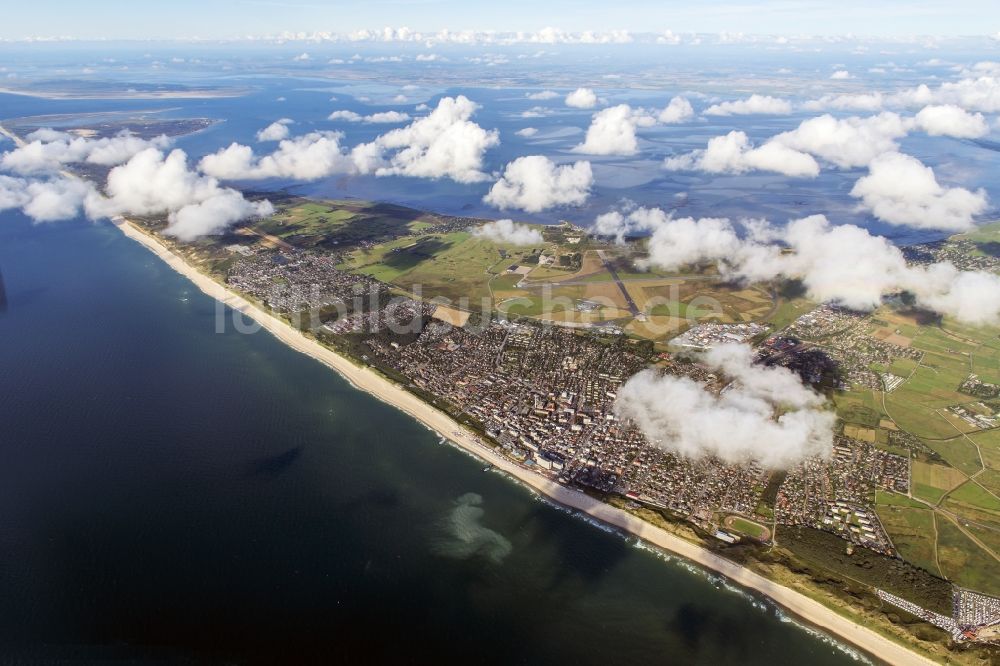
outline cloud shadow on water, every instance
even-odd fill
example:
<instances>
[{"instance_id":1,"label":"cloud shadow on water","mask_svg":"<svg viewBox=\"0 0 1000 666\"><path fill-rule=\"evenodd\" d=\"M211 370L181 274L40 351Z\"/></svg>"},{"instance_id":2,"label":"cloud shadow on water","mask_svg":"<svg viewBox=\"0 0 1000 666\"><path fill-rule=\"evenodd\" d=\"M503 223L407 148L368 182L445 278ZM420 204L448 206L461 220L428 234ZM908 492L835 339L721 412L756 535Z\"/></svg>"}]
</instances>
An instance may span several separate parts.
<instances>
[{"instance_id":1,"label":"cloud shadow on water","mask_svg":"<svg viewBox=\"0 0 1000 666\"><path fill-rule=\"evenodd\" d=\"M302 446L297 446L278 454L262 457L251 462L248 472L248 476L255 477L262 477L275 478L279 476L289 468L302 454Z\"/></svg>"}]
</instances>

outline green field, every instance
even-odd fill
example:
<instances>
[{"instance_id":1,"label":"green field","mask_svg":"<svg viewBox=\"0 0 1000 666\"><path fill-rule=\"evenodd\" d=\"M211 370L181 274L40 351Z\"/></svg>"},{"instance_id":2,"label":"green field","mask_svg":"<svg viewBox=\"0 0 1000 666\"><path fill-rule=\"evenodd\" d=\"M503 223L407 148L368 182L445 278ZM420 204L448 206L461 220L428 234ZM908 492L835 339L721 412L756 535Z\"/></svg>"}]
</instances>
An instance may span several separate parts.
<instances>
[{"instance_id":1,"label":"green field","mask_svg":"<svg viewBox=\"0 0 1000 666\"><path fill-rule=\"evenodd\" d=\"M810 311L815 308L816 304L803 298L781 298L777 307L770 317L766 321L778 330L785 328L800 316Z\"/></svg>"},{"instance_id":2,"label":"green field","mask_svg":"<svg viewBox=\"0 0 1000 666\"><path fill-rule=\"evenodd\" d=\"M936 545L934 535L934 513L925 507L900 505L895 502L891 504L884 504L881 496L876 507L878 516L901 556L907 561L936 575L942 575L937 566L935 553Z\"/></svg>"},{"instance_id":3,"label":"green field","mask_svg":"<svg viewBox=\"0 0 1000 666\"><path fill-rule=\"evenodd\" d=\"M968 437L978 446L987 467L1000 471L1000 428L971 434Z\"/></svg>"},{"instance_id":4,"label":"green field","mask_svg":"<svg viewBox=\"0 0 1000 666\"><path fill-rule=\"evenodd\" d=\"M988 468L975 478L978 482L990 490L995 494L1000 495L1000 471Z\"/></svg>"},{"instance_id":5,"label":"green field","mask_svg":"<svg viewBox=\"0 0 1000 666\"><path fill-rule=\"evenodd\" d=\"M932 464L914 459L911 466L912 484L912 491L915 496L935 504L941 500L947 492L964 482L966 478L960 471L946 465Z\"/></svg>"},{"instance_id":6,"label":"green field","mask_svg":"<svg viewBox=\"0 0 1000 666\"><path fill-rule=\"evenodd\" d=\"M769 534L769 530L765 527L757 523L738 516L732 516L726 521L726 526L741 533L758 540L763 539Z\"/></svg>"},{"instance_id":7,"label":"green field","mask_svg":"<svg viewBox=\"0 0 1000 666\"><path fill-rule=\"evenodd\" d=\"M871 427L877 427L881 419L885 417L885 413L882 409L879 398L882 394L869 390L848 390L836 393L833 398L838 416L846 422Z\"/></svg>"},{"instance_id":8,"label":"green field","mask_svg":"<svg viewBox=\"0 0 1000 666\"><path fill-rule=\"evenodd\" d=\"M943 441L926 439L922 439L923 443L938 454L952 466L969 475L979 472L982 468L978 452L975 445L963 436Z\"/></svg>"},{"instance_id":9,"label":"green field","mask_svg":"<svg viewBox=\"0 0 1000 666\"><path fill-rule=\"evenodd\" d=\"M994 595L1000 595L1000 562L983 550L950 521L944 518L937 517L938 543L938 558L943 574L950 580L960 585Z\"/></svg>"},{"instance_id":10,"label":"green field","mask_svg":"<svg viewBox=\"0 0 1000 666\"><path fill-rule=\"evenodd\" d=\"M446 234L415 235L381 244L354 252L345 266L410 291L417 292L424 298L444 297L455 303L466 302L468 308L481 309L485 298L487 307L492 307L489 284L491 279L537 249L536 247L520 247L501 245L465 232L453 232ZM520 276L503 275L497 280L505 280L501 287L510 288L520 280Z\"/></svg>"},{"instance_id":11,"label":"green field","mask_svg":"<svg viewBox=\"0 0 1000 666\"><path fill-rule=\"evenodd\" d=\"M947 499L990 512L996 513L997 520L1000 522L1000 499L979 484L973 481L968 481L949 493Z\"/></svg>"},{"instance_id":12,"label":"green field","mask_svg":"<svg viewBox=\"0 0 1000 666\"><path fill-rule=\"evenodd\" d=\"M426 218L432 217L419 211L399 206L356 201L313 201L301 199L292 199L285 203L281 203L273 216L254 222L250 227L259 232L274 236L299 248L314 248L337 249L356 246L363 242L390 240L412 232L415 227L426 226Z\"/></svg>"},{"instance_id":13,"label":"green field","mask_svg":"<svg viewBox=\"0 0 1000 666\"><path fill-rule=\"evenodd\" d=\"M876 504L880 506L894 506L915 508L922 509L927 509L927 506L902 494L881 490L876 490Z\"/></svg>"},{"instance_id":14,"label":"green field","mask_svg":"<svg viewBox=\"0 0 1000 666\"><path fill-rule=\"evenodd\" d=\"M980 226L976 230L956 237L957 238L969 240L974 242L976 246L976 253L983 255L996 256L1000 255L1000 222L993 222L995 223Z\"/></svg>"}]
</instances>

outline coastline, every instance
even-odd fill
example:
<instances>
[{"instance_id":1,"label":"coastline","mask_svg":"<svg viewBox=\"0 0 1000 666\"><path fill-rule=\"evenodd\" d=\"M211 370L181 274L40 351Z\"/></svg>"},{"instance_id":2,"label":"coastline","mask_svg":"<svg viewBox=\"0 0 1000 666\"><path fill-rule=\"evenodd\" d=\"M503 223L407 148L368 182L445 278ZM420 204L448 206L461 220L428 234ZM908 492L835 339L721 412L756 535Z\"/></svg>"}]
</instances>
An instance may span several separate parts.
<instances>
[{"instance_id":1,"label":"coastline","mask_svg":"<svg viewBox=\"0 0 1000 666\"><path fill-rule=\"evenodd\" d=\"M633 535L654 546L721 575L743 587L764 595L798 618L884 662L894 664L932 664L936 662L836 613L819 602L653 525L629 513L559 484L520 466L481 443L480 438L445 414L369 368L357 365L347 358L327 348L199 271L153 236L121 216L111 221L124 235L140 244L198 287L206 295L252 319L283 343L335 370L353 386L402 411L457 445L510 475L536 492L565 507L579 511L594 519Z\"/></svg>"},{"instance_id":2,"label":"coastline","mask_svg":"<svg viewBox=\"0 0 1000 666\"><path fill-rule=\"evenodd\" d=\"M64 93L49 91L37 91L0 87L0 94L5 94L49 100L103 100L107 99L118 100L140 100L145 99L154 100L177 99L193 100L198 99L212 99L238 97L246 94L246 90L222 91L158 91L140 92L114 91L87 93Z\"/></svg>"}]
</instances>

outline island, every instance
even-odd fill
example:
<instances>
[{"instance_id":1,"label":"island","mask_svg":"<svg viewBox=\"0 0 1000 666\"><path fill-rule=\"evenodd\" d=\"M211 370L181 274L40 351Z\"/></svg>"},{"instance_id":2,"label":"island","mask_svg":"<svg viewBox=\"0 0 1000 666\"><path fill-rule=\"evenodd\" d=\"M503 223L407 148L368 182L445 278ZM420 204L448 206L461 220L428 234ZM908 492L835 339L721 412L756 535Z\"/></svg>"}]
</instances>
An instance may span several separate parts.
<instances>
[{"instance_id":1,"label":"island","mask_svg":"<svg viewBox=\"0 0 1000 666\"><path fill-rule=\"evenodd\" d=\"M890 663L981 663L997 656L1000 605L1000 330L959 324L914 308L902 294L868 314L807 300L795 284L740 285L726 282L710 264L670 275L635 268L644 251L644 238L614 244L566 222L535 227L538 242L513 246L477 232L487 220L435 214L390 204L351 200L313 200L267 191L276 211L268 217L238 224L223 234L182 243L165 236L166 218L116 218L120 230L150 249L223 305L216 326L247 326L246 316L294 348L334 368L358 387L405 411L501 471L560 503L702 565L770 598L797 616ZM681 457L649 443L635 426L615 416L615 393L631 375L650 367L724 390L728 380L709 371L691 353L735 340L753 344L757 363L788 367L827 397L839 417L833 456L782 470ZM1000 270L1000 224L967 235L905 249L910 263L950 260L961 268Z\"/></svg>"}]
</instances>

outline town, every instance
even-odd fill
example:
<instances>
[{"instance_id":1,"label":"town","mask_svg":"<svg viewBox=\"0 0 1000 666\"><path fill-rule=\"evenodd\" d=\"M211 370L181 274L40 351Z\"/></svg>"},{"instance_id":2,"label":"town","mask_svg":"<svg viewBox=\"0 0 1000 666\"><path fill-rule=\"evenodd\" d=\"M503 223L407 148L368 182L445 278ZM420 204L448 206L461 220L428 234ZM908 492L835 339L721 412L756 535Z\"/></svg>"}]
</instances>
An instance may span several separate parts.
<instances>
[{"instance_id":1,"label":"town","mask_svg":"<svg viewBox=\"0 0 1000 666\"><path fill-rule=\"evenodd\" d=\"M659 349L625 335L617 325L572 326L489 311L467 311L431 294L411 293L349 268L349 247L300 249L280 242L241 240L224 246L223 279L232 288L288 319L293 325L378 370L478 432L482 440L513 461L566 486L603 497L616 497L689 525L721 545L781 542L783 529L811 529L838 537L848 550L859 547L894 559L901 556L875 506L878 492L907 497L912 493L911 455L935 455L923 441L900 429L887 430L887 447L875 442L875 429L842 422L830 458L811 458L789 470L766 470L752 463L730 464L712 458L688 459L650 443L635 425L618 417L614 402L623 383L644 368L690 378L719 395L730 382L696 362L696 354L723 343L754 343L757 363L787 367L819 391L829 393L851 389L891 392L906 380L889 369L920 363L923 355L900 330L834 304L813 305L780 330L763 323L697 323ZM920 609L917 615L947 629L957 641L974 638L981 629L999 622L994 598L956 589L954 617ZM984 402L953 406L941 411L971 430L997 427L996 411L985 402L996 397L996 386L971 373L956 389ZM883 600L904 608L913 603L882 589ZM460 222L444 217L434 222L453 233ZM960 606L965 617L979 613L981 622L959 621Z\"/></svg>"}]
</instances>

